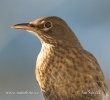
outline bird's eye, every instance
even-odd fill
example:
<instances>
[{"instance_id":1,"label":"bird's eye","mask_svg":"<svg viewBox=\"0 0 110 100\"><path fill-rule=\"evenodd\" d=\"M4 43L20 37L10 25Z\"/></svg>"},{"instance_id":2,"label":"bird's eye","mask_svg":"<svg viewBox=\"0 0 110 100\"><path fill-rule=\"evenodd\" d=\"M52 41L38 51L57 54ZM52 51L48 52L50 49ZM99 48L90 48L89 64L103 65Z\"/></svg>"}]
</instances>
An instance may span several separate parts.
<instances>
[{"instance_id":1,"label":"bird's eye","mask_svg":"<svg viewBox=\"0 0 110 100\"><path fill-rule=\"evenodd\" d=\"M44 25L45 28L51 28L52 27L52 23L50 22L46 22Z\"/></svg>"}]
</instances>

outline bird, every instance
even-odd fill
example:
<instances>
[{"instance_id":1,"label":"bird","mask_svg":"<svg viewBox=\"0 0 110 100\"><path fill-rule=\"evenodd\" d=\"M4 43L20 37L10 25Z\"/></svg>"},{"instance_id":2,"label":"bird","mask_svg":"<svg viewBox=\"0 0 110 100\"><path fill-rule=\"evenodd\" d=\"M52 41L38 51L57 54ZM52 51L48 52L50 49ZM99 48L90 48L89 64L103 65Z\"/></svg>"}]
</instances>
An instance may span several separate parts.
<instances>
[{"instance_id":1,"label":"bird","mask_svg":"<svg viewBox=\"0 0 110 100\"><path fill-rule=\"evenodd\" d=\"M42 92L44 99L45 100L107 100L107 98L109 94L108 86L101 68L97 60L94 56L94 55L84 49L82 45L75 34L69 26L62 18L55 16L45 16L28 23L23 23L12 26L12 28L29 31L30 32L37 36L41 42L42 45L41 50L37 58L35 72L36 78Z\"/></svg>"}]
</instances>

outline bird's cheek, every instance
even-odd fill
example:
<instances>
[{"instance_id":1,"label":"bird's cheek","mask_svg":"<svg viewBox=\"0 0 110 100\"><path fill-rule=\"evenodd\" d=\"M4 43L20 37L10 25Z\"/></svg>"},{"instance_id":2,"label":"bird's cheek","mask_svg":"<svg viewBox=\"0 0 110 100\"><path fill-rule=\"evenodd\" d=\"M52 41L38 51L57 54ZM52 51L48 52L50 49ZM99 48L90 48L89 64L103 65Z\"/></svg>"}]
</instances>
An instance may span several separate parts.
<instances>
[{"instance_id":1,"label":"bird's cheek","mask_svg":"<svg viewBox=\"0 0 110 100\"><path fill-rule=\"evenodd\" d=\"M45 33L49 31L51 29L47 28L45 28L41 30Z\"/></svg>"}]
</instances>

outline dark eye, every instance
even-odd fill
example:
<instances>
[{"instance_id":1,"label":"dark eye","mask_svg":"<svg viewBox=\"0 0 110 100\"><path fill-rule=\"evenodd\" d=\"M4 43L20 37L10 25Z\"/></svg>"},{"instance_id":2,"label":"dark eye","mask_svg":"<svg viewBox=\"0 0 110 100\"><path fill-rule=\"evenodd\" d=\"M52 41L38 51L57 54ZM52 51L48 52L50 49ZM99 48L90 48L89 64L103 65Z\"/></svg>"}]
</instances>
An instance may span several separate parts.
<instances>
[{"instance_id":1,"label":"dark eye","mask_svg":"<svg viewBox=\"0 0 110 100\"><path fill-rule=\"evenodd\" d=\"M44 25L44 27L48 28L52 27L52 23L50 22L46 22Z\"/></svg>"}]
</instances>

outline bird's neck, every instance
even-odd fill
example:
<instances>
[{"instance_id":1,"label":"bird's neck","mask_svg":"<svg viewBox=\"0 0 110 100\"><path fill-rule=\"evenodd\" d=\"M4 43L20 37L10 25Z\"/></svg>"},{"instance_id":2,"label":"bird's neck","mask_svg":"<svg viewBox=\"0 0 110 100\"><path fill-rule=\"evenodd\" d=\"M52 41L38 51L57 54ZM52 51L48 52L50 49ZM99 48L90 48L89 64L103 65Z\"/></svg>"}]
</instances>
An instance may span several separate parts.
<instances>
[{"instance_id":1,"label":"bird's neck","mask_svg":"<svg viewBox=\"0 0 110 100\"><path fill-rule=\"evenodd\" d=\"M57 43L53 42L54 43L48 43L42 42L42 49L45 49L43 48L48 49L55 49L53 50L60 48L76 48L83 49L83 48L78 39L76 37L73 42L72 38L69 42L67 41L61 41Z\"/></svg>"}]
</instances>

